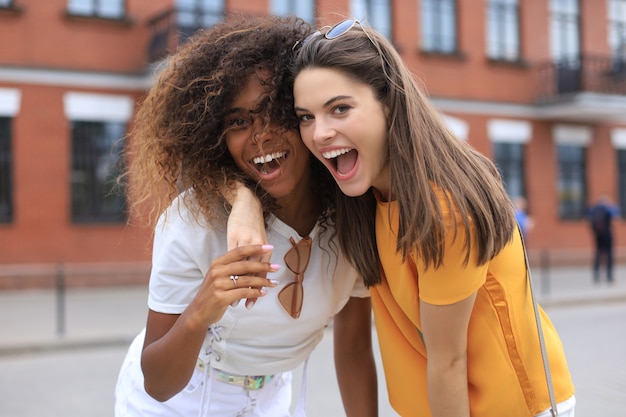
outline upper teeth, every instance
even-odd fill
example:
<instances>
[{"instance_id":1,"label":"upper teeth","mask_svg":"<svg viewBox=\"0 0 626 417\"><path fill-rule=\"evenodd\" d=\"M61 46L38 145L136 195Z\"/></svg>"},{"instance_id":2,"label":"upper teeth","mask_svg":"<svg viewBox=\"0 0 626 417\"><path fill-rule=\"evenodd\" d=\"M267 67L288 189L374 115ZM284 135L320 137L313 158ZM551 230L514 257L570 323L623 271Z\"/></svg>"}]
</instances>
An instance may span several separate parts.
<instances>
[{"instance_id":1,"label":"upper teeth","mask_svg":"<svg viewBox=\"0 0 626 417\"><path fill-rule=\"evenodd\" d=\"M341 149L337 149L326 152L323 152L322 155L324 158L329 159L335 158L343 154L350 152L353 148L343 148Z\"/></svg>"},{"instance_id":2,"label":"upper teeth","mask_svg":"<svg viewBox=\"0 0 626 417\"><path fill-rule=\"evenodd\" d=\"M260 156L253 158L253 162L256 164L267 163L272 161L272 160L280 158L285 156L286 152L274 152L276 153L269 154L263 155L265 156Z\"/></svg>"}]
</instances>

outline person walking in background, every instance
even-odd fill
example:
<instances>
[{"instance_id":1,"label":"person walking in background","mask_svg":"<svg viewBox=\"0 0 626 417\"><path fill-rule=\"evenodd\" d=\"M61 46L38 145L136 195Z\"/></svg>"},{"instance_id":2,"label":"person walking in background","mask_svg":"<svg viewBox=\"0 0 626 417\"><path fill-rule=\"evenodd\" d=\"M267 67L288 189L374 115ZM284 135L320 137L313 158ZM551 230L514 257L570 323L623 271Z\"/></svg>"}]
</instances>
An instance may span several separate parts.
<instances>
[{"instance_id":1,"label":"person walking in background","mask_svg":"<svg viewBox=\"0 0 626 417\"><path fill-rule=\"evenodd\" d=\"M310 36L299 44L294 67L294 108L299 119L302 141L333 175L345 196L339 196L336 229L341 246L370 287L390 403L402 417L510 417L549 416L557 406L560 416L574 417L574 388L561 341L546 313L538 307L557 405L553 404L547 385L520 233L515 220L513 206L493 163L450 132L436 109L430 104L395 48L382 34L352 18Z\"/></svg>"},{"instance_id":2,"label":"person walking in background","mask_svg":"<svg viewBox=\"0 0 626 417\"><path fill-rule=\"evenodd\" d=\"M522 196L518 196L513 200L516 220L522 232L524 239L527 240L528 234L534 226L534 222L532 218L528 215L527 210L527 202L526 198Z\"/></svg>"},{"instance_id":3,"label":"person walking in background","mask_svg":"<svg viewBox=\"0 0 626 417\"><path fill-rule=\"evenodd\" d=\"M305 416L306 366L309 355L320 342L329 323L333 320L336 374L347 417L378 416L376 370L372 346L370 296L362 280L333 242L336 183L302 143L293 111L292 78L289 71L294 44L313 30L302 19L275 17L226 22L196 33L171 56L138 110L129 144L129 200L141 211L150 203L151 224L156 221L148 299L148 315L145 330L134 339L122 364L115 391L115 417L163 416L272 417ZM229 206L225 198L231 186L239 182L253 187L261 202L259 220L266 223L270 246L255 244L228 250L227 221ZM292 370L303 364L303 379L295 407L292 403ZM270 251L277 264L260 260ZM248 217L253 206L244 202Z\"/></svg>"},{"instance_id":4,"label":"person walking in background","mask_svg":"<svg viewBox=\"0 0 626 417\"><path fill-rule=\"evenodd\" d=\"M600 283L601 279L600 274L600 267L603 262L605 266L607 280L610 284L614 282L613 269L613 252L614 240L612 228L613 219L619 217L620 213L618 207L612 203L607 195L602 195L595 204L588 208L587 215L594 240L595 250L593 264L593 278L595 283Z\"/></svg>"}]
</instances>

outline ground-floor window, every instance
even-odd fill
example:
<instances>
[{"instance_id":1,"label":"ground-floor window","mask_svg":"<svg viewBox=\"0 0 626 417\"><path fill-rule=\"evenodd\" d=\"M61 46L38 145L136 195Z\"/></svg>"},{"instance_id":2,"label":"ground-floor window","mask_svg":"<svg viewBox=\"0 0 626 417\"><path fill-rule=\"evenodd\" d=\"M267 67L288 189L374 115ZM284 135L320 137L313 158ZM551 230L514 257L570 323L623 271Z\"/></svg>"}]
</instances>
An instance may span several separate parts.
<instances>
[{"instance_id":1,"label":"ground-floor window","mask_svg":"<svg viewBox=\"0 0 626 417\"><path fill-rule=\"evenodd\" d=\"M0 223L11 223L13 218L13 191L12 182L13 184L12 161L11 132L11 118L7 117L0 117Z\"/></svg>"},{"instance_id":2,"label":"ground-floor window","mask_svg":"<svg viewBox=\"0 0 626 417\"><path fill-rule=\"evenodd\" d=\"M580 219L584 217L587 196L585 160L585 147L576 145L560 144L557 147L558 169L558 185L559 215L561 219Z\"/></svg>"},{"instance_id":3,"label":"ground-floor window","mask_svg":"<svg viewBox=\"0 0 626 417\"><path fill-rule=\"evenodd\" d=\"M126 212L124 190L119 187L117 180L123 169L123 153L124 145L123 138L126 132L126 124L118 122L86 121L72 121L71 186L71 213L72 221L78 223L105 223L126 221Z\"/></svg>"}]
</instances>

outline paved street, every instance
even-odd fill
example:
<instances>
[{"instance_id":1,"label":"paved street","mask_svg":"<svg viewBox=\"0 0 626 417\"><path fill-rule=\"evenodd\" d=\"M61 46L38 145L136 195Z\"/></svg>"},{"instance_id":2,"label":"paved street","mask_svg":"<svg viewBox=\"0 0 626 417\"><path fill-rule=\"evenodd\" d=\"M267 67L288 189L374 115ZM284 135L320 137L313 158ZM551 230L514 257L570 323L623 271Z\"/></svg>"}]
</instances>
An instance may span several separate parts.
<instances>
[{"instance_id":1,"label":"paved street","mask_svg":"<svg viewBox=\"0 0 626 417\"><path fill-rule=\"evenodd\" d=\"M64 299L64 309L57 309L55 292L38 290L0 292L0 373L0 417L112 417L113 389L119 367L129 341L144 324L146 289L134 287L115 288L70 289ZM548 277L534 273L539 298L561 334L577 389L577 417L623 417L626 409L626 305L626 268L618 269L618 282L612 286L591 284L587 272L577 268L553 270ZM339 417L343 414L333 370L332 337L330 330L309 362L307 409L310 416ZM381 417L397 417L387 403L383 373L379 370ZM65 317L62 327L57 325L57 317Z\"/></svg>"}]
</instances>

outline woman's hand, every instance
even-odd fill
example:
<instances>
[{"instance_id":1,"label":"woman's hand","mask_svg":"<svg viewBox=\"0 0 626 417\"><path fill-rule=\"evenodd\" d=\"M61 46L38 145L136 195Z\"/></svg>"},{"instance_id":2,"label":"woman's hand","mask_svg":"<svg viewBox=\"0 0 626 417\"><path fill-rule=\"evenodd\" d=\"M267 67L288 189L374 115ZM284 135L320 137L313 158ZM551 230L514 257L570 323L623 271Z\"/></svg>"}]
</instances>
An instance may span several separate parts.
<instances>
[{"instance_id":1,"label":"woman's hand","mask_svg":"<svg viewBox=\"0 0 626 417\"><path fill-rule=\"evenodd\" d=\"M206 327L220 320L229 305L236 305L242 299L254 300L266 294L266 287L275 287L279 282L265 277L268 272L276 272L281 266L263 261L251 259L259 259L264 257L273 250L271 245L247 245L233 249L213 261L198 293L190 305L197 318L202 321L202 325ZM246 303L246 308L251 308L254 303Z\"/></svg>"}]
</instances>

